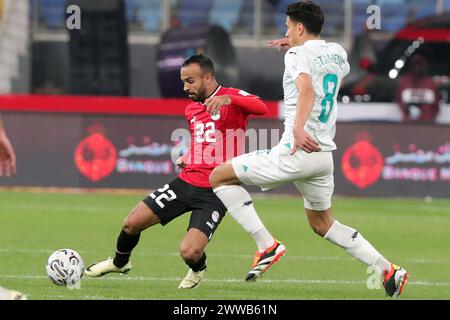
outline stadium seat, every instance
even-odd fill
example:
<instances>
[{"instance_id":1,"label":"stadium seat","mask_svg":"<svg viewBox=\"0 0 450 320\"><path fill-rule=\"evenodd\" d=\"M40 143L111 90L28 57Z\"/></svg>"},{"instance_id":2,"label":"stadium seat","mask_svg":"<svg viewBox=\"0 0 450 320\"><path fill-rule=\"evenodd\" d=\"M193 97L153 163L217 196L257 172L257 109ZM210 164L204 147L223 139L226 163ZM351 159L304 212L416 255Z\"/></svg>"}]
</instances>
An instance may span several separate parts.
<instances>
[{"instance_id":1,"label":"stadium seat","mask_svg":"<svg viewBox=\"0 0 450 320\"><path fill-rule=\"evenodd\" d=\"M339 0L331 1L325 0L316 1L320 4L325 17L325 22L321 32L325 36L342 36L344 28L344 20L345 19L341 18L345 16L344 8L345 10L344 0Z\"/></svg>"},{"instance_id":2,"label":"stadium seat","mask_svg":"<svg viewBox=\"0 0 450 320\"><path fill-rule=\"evenodd\" d=\"M231 31L234 26L237 22L239 18L240 12L243 4L243 0L215 0L212 5L212 6L209 18L209 25L219 25L223 27L226 31Z\"/></svg>"},{"instance_id":3,"label":"stadium seat","mask_svg":"<svg viewBox=\"0 0 450 320\"><path fill-rule=\"evenodd\" d=\"M253 32L254 16L254 2L252 1L244 1L244 3L241 9L238 24L243 30L243 33L247 34L251 34Z\"/></svg>"},{"instance_id":4,"label":"stadium seat","mask_svg":"<svg viewBox=\"0 0 450 320\"><path fill-rule=\"evenodd\" d=\"M179 13L178 18L180 19L182 27L186 27L207 24L210 10L212 5L213 0L204 0L200 1L196 0L180 0L179 9Z\"/></svg>"},{"instance_id":5,"label":"stadium seat","mask_svg":"<svg viewBox=\"0 0 450 320\"><path fill-rule=\"evenodd\" d=\"M138 7L137 0L125 0L125 4L126 18L129 23L132 22L136 22L136 13L138 9Z\"/></svg>"},{"instance_id":6,"label":"stadium seat","mask_svg":"<svg viewBox=\"0 0 450 320\"><path fill-rule=\"evenodd\" d=\"M413 13L413 18L423 18L423 17L436 15L436 6L435 1L410 0L409 2L408 0L408 5L412 9L410 9Z\"/></svg>"},{"instance_id":7,"label":"stadium seat","mask_svg":"<svg viewBox=\"0 0 450 320\"><path fill-rule=\"evenodd\" d=\"M406 23L408 11L407 7L408 3L404 0L380 0L376 1L366 0L354 0L352 3L353 8L352 25L352 31L353 35L357 35L365 31L366 22L369 15L367 11L368 6L375 4L381 7L381 29L384 31L394 32L402 28Z\"/></svg>"},{"instance_id":8,"label":"stadium seat","mask_svg":"<svg viewBox=\"0 0 450 320\"><path fill-rule=\"evenodd\" d=\"M280 35L284 35L286 32L286 19L285 10L288 5L294 2L290 0L280 0L276 8L276 18L275 16L276 23L279 29Z\"/></svg>"},{"instance_id":9,"label":"stadium seat","mask_svg":"<svg viewBox=\"0 0 450 320\"><path fill-rule=\"evenodd\" d=\"M394 32L398 31L405 26L407 20L408 10L399 10L399 8L403 8L407 7L407 3L403 0L385 0L383 1L378 1L381 7L382 13L381 27L383 31Z\"/></svg>"},{"instance_id":10,"label":"stadium seat","mask_svg":"<svg viewBox=\"0 0 450 320\"><path fill-rule=\"evenodd\" d=\"M161 1L157 0L136 0L136 4L138 7L138 13L137 17L138 21L142 24L144 30L151 32L157 32L160 30L161 20Z\"/></svg>"},{"instance_id":11,"label":"stadium seat","mask_svg":"<svg viewBox=\"0 0 450 320\"><path fill-rule=\"evenodd\" d=\"M0 93L11 93L13 86L13 82L20 74L19 69L21 56L27 54L29 47L29 3L25 1L17 1L13 3L9 2L8 10L2 13L3 27L0 39L0 65L2 66L2 70L0 73Z\"/></svg>"},{"instance_id":12,"label":"stadium seat","mask_svg":"<svg viewBox=\"0 0 450 320\"><path fill-rule=\"evenodd\" d=\"M64 24L66 12L65 13L66 7L66 0L39 0L39 15L40 19L48 28L53 29L61 28Z\"/></svg>"},{"instance_id":13,"label":"stadium seat","mask_svg":"<svg viewBox=\"0 0 450 320\"><path fill-rule=\"evenodd\" d=\"M353 35L357 35L365 31L366 22L368 17L367 11L367 7L371 5L373 1L369 0L355 0L352 4L352 33Z\"/></svg>"},{"instance_id":14,"label":"stadium seat","mask_svg":"<svg viewBox=\"0 0 450 320\"><path fill-rule=\"evenodd\" d=\"M262 15L262 21L263 33L265 28L267 30L274 29L278 30L278 25L277 20L278 14L272 0L261 0L262 9L261 7ZM254 9L255 11L254 1L244 1L240 11L240 15L238 25L243 29L243 33L249 34L253 33L254 25ZM282 31L285 33L285 30Z\"/></svg>"}]
</instances>

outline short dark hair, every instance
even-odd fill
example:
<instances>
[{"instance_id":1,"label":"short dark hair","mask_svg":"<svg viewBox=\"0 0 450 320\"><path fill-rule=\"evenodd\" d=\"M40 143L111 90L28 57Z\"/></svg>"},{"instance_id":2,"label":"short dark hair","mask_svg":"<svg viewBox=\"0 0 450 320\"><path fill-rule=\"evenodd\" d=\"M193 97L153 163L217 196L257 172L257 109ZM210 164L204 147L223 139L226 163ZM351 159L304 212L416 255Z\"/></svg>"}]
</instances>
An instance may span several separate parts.
<instances>
[{"instance_id":1,"label":"short dark hair","mask_svg":"<svg viewBox=\"0 0 450 320\"><path fill-rule=\"evenodd\" d=\"M292 20L296 22L302 23L306 29L308 33L316 35L320 35L324 21L324 16L320 6L312 1L301 1L299 2L293 3L287 6L285 13Z\"/></svg>"},{"instance_id":2,"label":"short dark hair","mask_svg":"<svg viewBox=\"0 0 450 320\"><path fill-rule=\"evenodd\" d=\"M209 73L210 74L214 75L215 73L214 66L212 60L208 57L202 54L197 54L192 56L183 62L182 67L186 67L192 64L197 64L203 72L205 74Z\"/></svg>"}]
</instances>

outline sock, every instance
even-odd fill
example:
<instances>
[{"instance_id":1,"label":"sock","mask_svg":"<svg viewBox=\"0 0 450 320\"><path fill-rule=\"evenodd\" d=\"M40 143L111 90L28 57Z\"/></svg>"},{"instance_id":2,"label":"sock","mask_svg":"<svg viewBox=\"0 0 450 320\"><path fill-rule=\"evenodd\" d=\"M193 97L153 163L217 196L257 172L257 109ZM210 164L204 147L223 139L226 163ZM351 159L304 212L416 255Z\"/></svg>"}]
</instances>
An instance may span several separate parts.
<instances>
[{"instance_id":1,"label":"sock","mask_svg":"<svg viewBox=\"0 0 450 320\"><path fill-rule=\"evenodd\" d=\"M129 260L132 251L139 241L140 233L135 235L131 235L127 233L122 229L117 240L116 253L113 262L116 267L121 268L127 264Z\"/></svg>"},{"instance_id":2,"label":"sock","mask_svg":"<svg viewBox=\"0 0 450 320\"><path fill-rule=\"evenodd\" d=\"M236 185L229 185L227 186L222 186L218 187L213 190L216 195L223 203L227 208L230 214L236 222L242 226L246 232L250 233L257 245L259 251L263 251L273 245L274 241L274 237L267 230L260 219L254 207L252 199L250 195L242 186Z\"/></svg>"},{"instance_id":3,"label":"sock","mask_svg":"<svg viewBox=\"0 0 450 320\"><path fill-rule=\"evenodd\" d=\"M376 267L383 273L390 270L390 263L355 229L344 225L335 220L331 227L325 235L324 238L346 250L350 255L368 265Z\"/></svg>"},{"instance_id":4,"label":"sock","mask_svg":"<svg viewBox=\"0 0 450 320\"><path fill-rule=\"evenodd\" d=\"M204 251L203 254L201 258L200 258L198 262L192 264L190 263L186 263L194 272L198 272L203 270L206 269L207 266L206 261L206 254Z\"/></svg>"}]
</instances>

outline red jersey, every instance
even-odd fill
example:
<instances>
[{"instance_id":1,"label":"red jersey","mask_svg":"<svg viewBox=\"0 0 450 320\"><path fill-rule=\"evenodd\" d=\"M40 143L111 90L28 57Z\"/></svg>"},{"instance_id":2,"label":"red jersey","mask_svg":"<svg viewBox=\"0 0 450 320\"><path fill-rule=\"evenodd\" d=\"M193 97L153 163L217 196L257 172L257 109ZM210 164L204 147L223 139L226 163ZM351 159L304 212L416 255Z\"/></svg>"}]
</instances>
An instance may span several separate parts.
<instances>
[{"instance_id":1,"label":"red jersey","mask_svg":"<svg viewBox=\"0 0 450 320\"><path fill-rule=\"evenodd\" d=\"M179 176L183 180L195 186L205 188L210 188L209 177L214 168L224 162L243 153L245 149L245 132L247 125L249 114L264 114L266 111L266 105L256 96L236 88L227 88L219 86L216 90L210 97L214 96L229 95L231 98L231 104L222 106L219 114L214 115L206 113L206 106L199 102L193 102L188 105L185 110L185 116L190 126L191 136L191 143L189 152L183 156L186 164Z\"/></svg>"}]
</instances>

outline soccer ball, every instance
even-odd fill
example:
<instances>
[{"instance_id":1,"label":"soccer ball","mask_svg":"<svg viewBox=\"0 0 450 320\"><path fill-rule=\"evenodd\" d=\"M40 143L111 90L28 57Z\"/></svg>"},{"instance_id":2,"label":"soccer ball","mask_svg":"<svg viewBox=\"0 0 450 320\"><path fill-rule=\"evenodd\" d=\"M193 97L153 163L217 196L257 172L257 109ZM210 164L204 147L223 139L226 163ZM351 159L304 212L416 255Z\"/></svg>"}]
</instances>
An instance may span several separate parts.
<instances>
[{"instance_id":1,"label":"soccer ball","mask_svg":"<svg viewBox=\"0 0 450 320\"><path fill-rule=\"evenodd\" d=\"M51 254L48 259L46 266L47 275L52 282L57 285L64 285L73 286L77 285L80 281L83 275L84 268L84 264L83 260L79 254L75 251L71 249L60 249Z\"/></svg>"}]
</instances>

